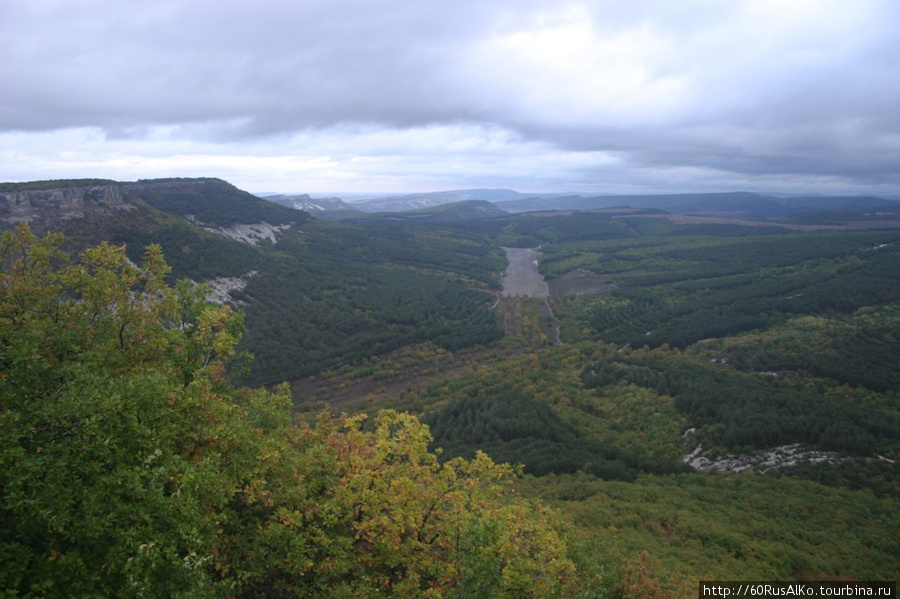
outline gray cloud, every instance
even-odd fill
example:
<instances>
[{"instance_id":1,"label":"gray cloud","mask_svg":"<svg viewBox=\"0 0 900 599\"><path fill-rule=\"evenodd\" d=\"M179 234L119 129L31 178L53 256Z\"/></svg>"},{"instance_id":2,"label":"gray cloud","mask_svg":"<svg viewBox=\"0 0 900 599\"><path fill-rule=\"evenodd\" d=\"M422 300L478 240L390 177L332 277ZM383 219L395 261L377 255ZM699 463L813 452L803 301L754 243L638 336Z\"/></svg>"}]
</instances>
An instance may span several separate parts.
<instances>
[{"instance_id":1,"label":"gray cloud","mask_svg":"<svg viewBox=\"0 0 900 599\"><path fill-rule=\"evenodd\" d=\"M452 60L453 49L477 28L467 24L480 18L475 3L454 5L454 18L448 18L447 8L431 9L414 2L227 2L95 2L43 3L39 0L5 7L6 47L3 78L19 82L8 105L0 113L0 127L38 129L71 126L119 126L124 123L170 124L195 121L245 119L263 133L308 126L322 126L349 121L378 122L399 126L456 118L463 107L442 87L441 66Z\"/></svg>"},{"instance_id":2,"label":"gray cloud","mask_svg":"<svg viewBox=\"0 0 900 599\"><path fill-rule=\"evenodd\" d=\"M435 2L403 0L206 1L10 0L0 4L0 75L7 84L0 94L0 154L12 179L61 167L68 175L79 168L158 176L170 157L206 156L196 166L265 187L261 172L240 171L238 156L264 160L292 156L306 164L327 163L336 186L369 184L451 187L457 182L528 186L603 190L612 185L689 187L752 185L808 186L817 190L900 193L900 5L892 0L771 2L767 0L595 1L522 0ZM83 163L67 154L47 155L48 137L78 128L103 132L103 141L91 136ZM300 186L312 170L295 179L273 161L272 181Z\"/></svg>"}]
</instances>

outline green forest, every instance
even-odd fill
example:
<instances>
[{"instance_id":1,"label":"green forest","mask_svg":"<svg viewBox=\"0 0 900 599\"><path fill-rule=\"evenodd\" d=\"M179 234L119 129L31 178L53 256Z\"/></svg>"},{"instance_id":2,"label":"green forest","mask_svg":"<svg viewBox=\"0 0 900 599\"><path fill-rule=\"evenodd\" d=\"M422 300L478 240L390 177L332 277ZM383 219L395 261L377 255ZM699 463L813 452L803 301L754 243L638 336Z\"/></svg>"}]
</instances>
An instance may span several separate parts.
<instances>
[{"instance_id":1,"label":"green forest","mask_svg":"<svg viewBox=\"0 0 900 599\"><path fill-rule=\"evenodd\" d=\"M128 213L71 219L58 232L7 231L0 248L0 597L557 597L618 599L695 597L699 580L898 580L900 570L900 231L886 227L797 229L794 223L682 222L653 210L509 214L451 206L422 214L350 216L332 223L262 201L217 180L192 180L190 185L128 185L137 207ZM540 272L559 293L541 298L502 295L505 247L540 248ZM241 242L213 230L255 222L283 225L274 241ZM224 276L244 280L223 305L206 301L211 285ZM579 277L602 284L578 289Z\"/></svg>"},{"instance_id":2,"label":"green forest","mask_svg":"<svg viewBox=\"0 0 900 599\"><path fill-rule=\"evenodd\" d=\"M547 298L503 298L497 310L508 333L494 349L457 352L455 359L469 367L433 377L427 385L386 392L373 403L416 414L432 428L434 449L443 459L473 455L479 448L500 461L523 464L525 476L516 485L521 492L556 507L573 521L574 562L596 597L695 596L698 579L843 580L894 579L900 571L900 547L893 532L900 526L900 386L897 379L900 361L900 234L892 230L796 232L788 228L726 224L677 225L660 218L575 215L537 217L526 215L481 222L478 229L495 240L542 248L541 272L552 281L576 270L610 277L610 291ZM696 470L683 462L688 453L705 459ZM333 384L365 387L346 373ZM554 318L559 321L561 343L555 343L550 332ZM371 410L372 397L355 409ZM377 360L367 371L380 372Z\"/></svg>"},{"instance_id":3,"label":"green forest","mask_svg":"<svg viewBox=\"0 0 900 599\"><path fill-rule=\"evenodd\" d=\"M384 410L367 425L365 416L320 417L315 427L291 425L289 389L283 385L273 391L234 388L225 377L224 361L230 360L244 323L227 306L215 307L204 302L205 289L181 282L171 288L163 281L168 269L158 246L150 246L141 265L131 266L123 248L104 244L86 250L79 261L68 264L57 234L39 240L24 226L0 239L3 272L0 276L0 491L0 592L6 597L339 597L382 596L415 597L555 597L572 587L574 568L563 540L564 524L542 504L511 495L512 467L496 464L484 454L440 463L428 449L428 429L409 415Z\"/></svg>"}]
</instances>

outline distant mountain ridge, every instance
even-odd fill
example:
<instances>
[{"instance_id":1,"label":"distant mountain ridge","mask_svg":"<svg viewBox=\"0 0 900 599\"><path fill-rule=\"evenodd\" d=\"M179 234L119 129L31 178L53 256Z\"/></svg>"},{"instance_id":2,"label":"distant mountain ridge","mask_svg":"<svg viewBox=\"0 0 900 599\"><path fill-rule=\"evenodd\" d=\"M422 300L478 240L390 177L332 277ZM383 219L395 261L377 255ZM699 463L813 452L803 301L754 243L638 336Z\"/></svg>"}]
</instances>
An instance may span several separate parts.
<instances>
[{"instance_id":1,"label":"distant mountain ridge","mask_svg":"<svg viewBox=\"0 0 900 599\"><path fill-rule=\"evenodd\" d=\"M871 196L780 196L746 192L620 195L597 195L556 193L526 194L507 189L472 189L391 196L353 203L350 208L370 213L390 212L395 213L411 212L466 201L489 201L505 212L514 213L561 210L568 211L600 210L621 207L661 210L669 213L732 218L775 218L810 212L860 212L884 210L896 213L900 208L900 201Z\"/></svg>"},{"instance_id":2,"label":"distant mountain ridge","mask_svg":"<svg viewBox=\"0 0 900 599\"><path fill-rule=\"evenodd\" d=\"M306 211L312 213L330 211L358 211L358 207L343 201L340 197L320 198L313 198L307 194L288 195L282 194L264 195L265 200L272 202L298 210Z\"/></svg>"},{"instance_id":3,"label":"distant mountain ridge","mask_svg":"<svg viewBox=\"0 0 900 599\"><path fill-rule=\"evenodd\" d=\"M656 210L674 214L729 218L774 219L809 213L878 214L900 214L900 200L870 196L804 196L768 195L750 192L623 195L600 196L557 193L527 194L508 189L468 189L390 196L349 203L337 197L313 198L307 194L276 194L259 197L216 178L168 178L128 182L94 179L0 183L0 219L8 227L20 221L29 221L39 229L53 228L73 219L126 212L144 204L205 227L218 230L240 225L263 223L274 227L305 222L313 215L325 219L359 218L368 214L388 218L416 218L426 220L443 220L480 218L507 213L604 210L627 207L642 210Z\"/></svg>"},{"instance_id":4,"label":"distant mountain ridge","mask_svg":"<svg viewBox=\"0 0 900 599\"><path fill-rule=\"evenodd\" d=\"M383 197L354 203L352 207L367 212L401 212L429 208L446 204L475 200L487 201L492 203L503 202L531 197L529 194L524 194L508 189L469 189L465 190L442 191Z\"/></svg>"},{"instance_id":5,"label":"distant mountain ridge","mask_svg":"<svg viewBox=\"0 0 900 599\"><path fill-rule=\"evenodd\" d=\"M810 212L861 212L869 210L886 210L893 212L900 210L900 205L897 201L869 196L814 196L781 198L750 192L728 192L718 193L595 196L585 197L580 195L548 197L538 196L503 202L500 207L511 213L554 210L598 210L618 207L649 208L676 214L689 214L701 216L716 216L732 218L775 218Z\"/></svg>"},{"instance_id":6,"label":"distant mountain ridge","mask_svg":"<svg viewBox=\"0 0 900 599\"><path fill-rule=\"evenodd\" d=\"M468 221L495 217L510 214L496 204L483 200L466 200L417 209L393 212L355 213L360 221L371 220L389 220L413 222L428 222L432 223Z\"/></svg>"}]
</instances>

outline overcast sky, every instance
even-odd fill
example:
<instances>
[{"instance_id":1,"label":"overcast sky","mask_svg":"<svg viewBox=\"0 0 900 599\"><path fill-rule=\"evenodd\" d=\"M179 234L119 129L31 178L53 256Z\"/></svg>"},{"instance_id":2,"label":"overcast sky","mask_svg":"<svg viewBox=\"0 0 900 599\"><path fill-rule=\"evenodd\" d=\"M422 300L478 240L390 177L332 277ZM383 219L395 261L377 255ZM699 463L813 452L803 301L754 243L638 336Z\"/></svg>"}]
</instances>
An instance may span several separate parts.
<instances>
[{"instance_id":1,"label":"overcast sky","mask_svg":"<svg viewBox=\"0 0 900 599\"><path fill-rule=\"evenodd\" d=\"M252 192L408 192L489 187L534 191L633 193L735 190L900 195L900 0L881 0L217 0L0 0L0 181L95 177L124 180L173 176L216 176Z\"/></svg>"}]
</instances>

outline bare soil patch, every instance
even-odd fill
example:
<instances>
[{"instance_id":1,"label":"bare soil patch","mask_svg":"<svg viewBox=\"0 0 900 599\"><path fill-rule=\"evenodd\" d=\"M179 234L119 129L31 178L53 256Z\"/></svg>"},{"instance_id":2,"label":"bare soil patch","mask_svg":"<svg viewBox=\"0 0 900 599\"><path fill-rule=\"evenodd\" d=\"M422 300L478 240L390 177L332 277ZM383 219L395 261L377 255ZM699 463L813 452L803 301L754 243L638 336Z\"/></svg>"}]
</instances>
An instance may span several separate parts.
<instances>
[{"instance_id":1,"label":"bare soil patch","mask_svg":"<svg viewBox=\"0 0 900 599\"><path fill-rule=\"evenodd\" d=\"M404 392L418 391L433 382L444 377L453 376L484 363L493 361L522 350L489 348L447 354L439 361L430 360L377 374L360 378L355 374L358 367L347 375L336 374L295 379L290 382L294 410L306 412L329 408L353 411L373 405L398 396ZM398 350L382 358L388 363L405 350Z\"/></svg>"},{"instance_id":2,"label":"bare soil patch","mask_svg":"<svg viewBox=\"0 0 900 599\"><path fill-rule=\"evenodd\" d=\"M548 281L551 296L587 294L614 290L618 287L611 281L615 274L597 274L585 269L579 269Z\"/></svg>"}]
</instances>

